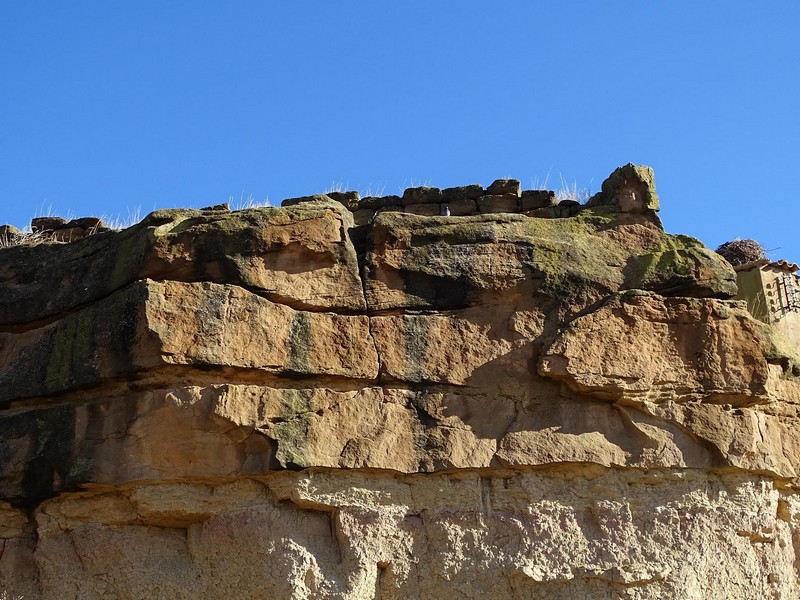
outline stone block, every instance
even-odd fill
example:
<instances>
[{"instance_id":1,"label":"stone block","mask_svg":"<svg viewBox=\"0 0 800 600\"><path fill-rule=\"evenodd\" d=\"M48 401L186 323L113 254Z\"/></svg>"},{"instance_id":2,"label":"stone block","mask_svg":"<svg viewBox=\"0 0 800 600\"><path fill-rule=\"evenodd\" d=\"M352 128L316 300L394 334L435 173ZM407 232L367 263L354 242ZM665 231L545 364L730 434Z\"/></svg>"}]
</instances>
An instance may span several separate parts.
<instances>
[{"instance_id":1,"label":"stone block","mask_svg":"<svg viewBox=\"0 0 800 600\"><path fill-rule=\"evenodd\" d=\"M502 195L504 196L492 195L480 197L477 201L478 208L481 213L514 213L519 212L519 199L514 196Z\"/></svg>"},{"instance_id":2,"label":"stone block","mask_svg":"<svg viewBox=\"0 0 800 600\"><path fill-rule=\"evenodd\" d=\"M237 286L206 283L160 282L146 279L134 283L57 321L52 325L29 330L22 345L9 333L0 333L0 349L5 360L0 366L0 403L19 398L45 396L99 383L117 377L125 377L134 372L171 365L190 365L194 368L238 367L278 374L316 374L368 379L378 376L377 352L369 334L369 325L367 316L340 315L329 312L303 312L268 300Z\"/></svg>"},{"instance_id":3,"label":"stone block","mask_svg":"<svg viewBox=\"0 0 800 600\"><path fill-rule=\"evenodd\" d=\"M8 224L0 226L0 247L12 245L18 242L23 236L22 232L15 226Z\"/></svg>"},{"instance_id":4,"label":"stone block","mask_svg":"<svg viewBox=\"0 0 800 600\"><path fill-rule=\"evenodd\" d=\"M575 215L581 210L581 206L580 202L573 200L566 199L559 202L558 207L562 218L570 217Z\"/></svg>"},{"instance_id":5,"label":"stone block","mask_svg":"<svg viewBox=\"0 0 800 600\"><path fill-rule=\"evenodd\" d=\"M617 169L603 182L600 193L594 195L587 204L588 206L605 205L614 205L621 212L633 212L638 213L650 211L658 211L660 207L659 197L656 191L653 169L643 165L635 165L630 163Z\"/></svg>"},{"instance_id":6,"label":"stone block","mask_svg":"<svg viewBox=\"0 0 800 600\"><path fill-rule=\"evenodd\" d=\"M404 207L404 212L424 216L440 216L440 204L415 204Z\"/></svg>"},{"instance_id":7,"label":"stone block","mask_svg":"<svg viewBox=\"0 0 800 600\"><path fill-rule=\"evenodd\" d=\"M447 203L451 203L457 201L467 199L474 200L486 194L485 193L483 187L478 184L472 184L472 185L453 187L442 190L442 200Z\"/></svg>"},{"instance_id":8,"label":"stone block","mask_svg":"<svg viewBox=\"0 0 800 600\"><path fill-rule=\"evenodd\" d=\"M49 216L47 217L38 217L31 220L31 229L34 233L62 228L68 223L65 219L60 217L53 217Z\"/></svg>"},{"instance_id":9,"label":"stone block","mask_svg":"<svg viewBox=\"0 0 800 600\"><path fill-rule=\"evenodd\" d=\"M572 200L563 200L555 206L548 206L527 211L523 211L526 216L541 218L568 218L576 215L583 207L579 202Z\"/></svg>"},{"instance_id":10,"label":"stone block","mask_svg":"<svg viewBox=\"0 0 800 600\"><path fill-rule=\"evenodd\" d=\"M375 211L370 209L360 209L353 211L353 215L354 221L356 226L365 225L371 222L375 215Z\"/></svg>"},{"instance_id":11,"label":"stone block","mask_svg":"<svg viewBox=\"0 0 800 600\"><path fill-rule=\"evenodd\" d=\"M475 199L461 199L459 200L452 201L446 204L449 209L452 216L465 216L478 214L478 207Z\"/></svg>"},{"instance_id":12,"label":"stone block","mask_svg":"<svg viewBox=\"0 0 800 600\"><path fill-rule=\"evenodd\" d=\"M88 232L94 233L98 231L103 231L108 229L102 219L97 217L84 217L71 220L66 224L66 228L80 228L84 229ZM227 203L219 206L228 206ZM226 212L230 212L229 208ZM222 210L221 208L216 210Z\"/></svg>"},{"instance_id":13,"label":"stone block","mask_svg":"<svg viewBox=\"0 0 800 600\"><path fill-rule=\"evenodd\" d=\"M486 190L487 195L511 195L517 197L521 196L521 184L519 180L515 179L498 179L493 182Z\"/></svg>"},{"instance_id":14,"label":"stone block","mask_svg":"<svg viewBox=\"0 0 800 600\"><path fill-rule=\"evenodd\" d=\"M522 192L521 201L521 207L522 211L527 211L535 209L548 207L557 205L558 201L554 191L548 190L526 190Z\"/></svg>"},{"instance_id":15,"label":"stone block","mask_svg":"<svg viewBox=\"0 0 800 600\"><path fill-rule=\"evenodd\" d=\"M524 211L524 214L529 217L551 219L560 217L560 212L558 206L550 206Z\"/></svg>"},{"instance_id":16,"label":"stone block","mask_svg":"<svg viewBox=\"0 0 800 600\"><path fill-rule=\"evenodd\" d=\"M404 191L402 199L402 205L407 206L416 204L435 203L439 203L442 199L442 193L440 188L434 187L422 186L418 187L408 188Z\"/></svg>"},{"instance_id":17,"label":"stone block","mask_svg":"<svg viewBox=\"0 0 800 600\"><path fill-rule=\"evenodd\" d=\"M314 194L314 195L291 198L284 199L281 203L282 207L288 206L292 206L304 203L319 201L330 201L331 199L328 195L324 194Z\"/></svg>"},{"instance_id":18,"label":"stone block","mask_svg":"<svg viewBox=\"0 0 800 600\"><path fill-rule=\"evenodd\" d=\"M347 191L343 192L328 192L326 195L332 199L342 204L350 210L355 210L359 207L360 195L358 191Z\"/></svg>"},{"instance_id":19,"label":"stone block","mask_svg":"<svg viewBox=\"0 0 800 600\"><path fill-rule=\"evenodd\" d=\"M402 201L400 197L396 195L388 195L390 196L376 197L371 196L369 197L365 197L360 200L358 205L360 209L368 209L377 210L389 206L402 206Z\"/></svg>"},{"instance_id":20,"label":"stone block","mask_svg":"<svg viewBox=\"0 0 800 600\"><path fill-rule=\"evenodd\" d=\"M231 212L229 203L225 202L226 203L222 203L201 208L201 211L206 212Z\"/></svg>"}]
</instances>

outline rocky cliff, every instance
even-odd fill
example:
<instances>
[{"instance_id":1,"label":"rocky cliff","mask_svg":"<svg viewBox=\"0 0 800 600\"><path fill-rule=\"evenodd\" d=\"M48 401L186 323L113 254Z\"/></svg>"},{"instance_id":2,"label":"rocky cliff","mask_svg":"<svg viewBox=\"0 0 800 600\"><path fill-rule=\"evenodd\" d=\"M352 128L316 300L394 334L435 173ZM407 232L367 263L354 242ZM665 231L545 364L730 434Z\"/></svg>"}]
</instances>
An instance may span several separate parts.
<instances>
[{"instance_id":1,"label":"rocky cliff","mask_svg":"<svg viewBox=\"0 0 800 600\"><path fill-rule=\"evenodd\" d=\"M617 170L586 205L555 202L552 193L522 192L513 180L446 190L420 187L388 200L333 193L288 201L283 208L156 211L129 229L84 235L71 242L0 248L0 589L32 599L364 599L461 598L792 599L800 597L799 382L762 325L736 300L735 272L697 240L663 232L651 170L630 165Z\"/></svg>"}]
</instances>

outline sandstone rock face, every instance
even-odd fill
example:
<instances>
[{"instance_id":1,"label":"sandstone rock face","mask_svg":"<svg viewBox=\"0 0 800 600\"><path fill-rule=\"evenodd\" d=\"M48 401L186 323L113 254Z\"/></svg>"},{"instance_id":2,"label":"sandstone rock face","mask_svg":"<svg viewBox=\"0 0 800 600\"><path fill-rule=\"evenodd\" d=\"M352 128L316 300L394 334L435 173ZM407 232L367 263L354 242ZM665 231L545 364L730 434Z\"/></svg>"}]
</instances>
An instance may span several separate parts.
<instances>
[{"instance_id":1,"label":"sandstone rock face","mask_svg":"<svg viewBox=\"0 0 800 600\"><path fill-rule=\"evenodd\" d=\"M15 544L10 552L21 565L37 560L40 588L51 598L230 598L232 593L253 598L624 598L792 598L798 594L794 561L798 543L792 538L800 505L794 495L778 490L768 478L751 475L717 475L695 471L638 472L575 465L568 469L473 472L408 476L356 471L312 471L208 483L151 483L51 501L38 513L36 545ZM723 590L724 596L710 595L708 590ZM717 553L724 538L724 557Z\"/></svg>"},{"instance_id":2,"label":"sandstone rock face","mask_svg":"<svg viewBox=\"0 0 800 600\"><path fill-rule=\"evenodd\" d=\"M691 238L666 234L661 227L651 169L629 165L612 174L599 197L556 218L500 213L445 217L386 210L382 203L344 192L294 199L281 209L158 211L128 230L90 235L74 242L0 249L0 589L32 599L268 598L273 599L530 598L739 599L800 597L800 495L800 386L763 329L736 300L735 274L725 261ZM522 193L516 180L500 180L488 187L415 188L390 206L427 207L493 197L552 210L550 193Z\"/></svg>"},{"instance_id":3,"label":"sandstone rock face","mask_svg":"<svg viewBox=\"0 0 800 600\"><path fill-rule=\"evenodd\" d=\"M3 293L0 297L0 326L11 327L57 318L85 305L99 300L138 280L147 279L192 282L204 281L236 285L293 307L315 310L363 310L365 306L358 266L347 232L353 217L341 204L329 201L303 204L302 208L252 209L231 213L225 210L162 210L150 214L139 224L126 230L91 236L72 244L43 244L33 247L4 248L0 269Z\"/></svg>"},{"instance_id":4,"label":"sandstone rock face","mask_svg":"<svg viewBox=\"0 0 800 600\"><path fill-rule=\"evenodd\" d=\"M540 374L561 379L578 392L613 401L637 402L670 400L681 403L691 400L742 405L767 401L768 364L763 358L765 345L760 329L742 306L738 307L718 301L628 294L614 297L599 309L576 318L558 333L554 342L540 356Z\"/></svg>"}]
</instances>

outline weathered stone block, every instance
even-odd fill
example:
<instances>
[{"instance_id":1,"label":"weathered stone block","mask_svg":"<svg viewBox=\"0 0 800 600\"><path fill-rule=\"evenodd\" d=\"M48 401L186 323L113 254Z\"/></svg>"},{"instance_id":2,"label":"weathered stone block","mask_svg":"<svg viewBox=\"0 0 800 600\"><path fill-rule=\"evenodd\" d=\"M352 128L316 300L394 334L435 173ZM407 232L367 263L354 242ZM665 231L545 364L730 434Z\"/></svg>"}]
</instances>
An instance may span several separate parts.
<instances>
[{"instance_id":1,"label":"weathered stone block","mask_svg":"<svg viewBox=\"0 0 800 600\"><path fill-rule=\"evenodd\" d=\"M313 194L315 195L304 196L284 199L281 203L282 207L294 206L305 203L314 202L321 202L330 201L331 199L328 195L324 194Z\"/></svg>"},{"instance_id":2,"label":"weathered stone block","mask_svg":"<svg viewBox=\"0 0 800 600\"><path fill-rule=\"evenodd\" d=\"M440 188L434 187L422 186L420 187L407 188L404 192L402 198L402 205L407 206L416 204L433 203L439 203L442 199L442 193Z\"/></svg>"},{"instance_id":3,"label":"weathered stone block","mask_svg":"<svg viewBox=\"0 0 800 600\"><path fill-rule=\"evenodd\" d=\"M471 185L454 187L442 189L442 198L443 202L450 203L467 199L474 200L486 194L485 193L483 187L478 184L473 184Z\"/></svg>"},{"instance_id":4,"label":"weathered stone block","mask_svg":"<svg viewBox=\"0 0 800 600\"><path fill-rule=\"evenodd\" d=\"M573 217L579 213L583 207L579 202L571 200L562 200L556 205L525 211L525 215L531 217L553 219L560 219Z\"/></svg>"},{"instance_id":5,"label":"weathered stone block","mask_svg":"<svg viewBox=\"0 0 800 600\"><path fill-rule=\"evenodd\" d=\"M49 216L47 217L38 217L31 220L31 231L35 233L54 230L64 227L68 222L63 218L54 216Z\"/></svg>"},{"instance_id":6,"label":"weathered stone block","mask_svg":"<svg viewBox=\"0 0 800 600\"><path fill-rule=\"evenodd\" d=\"M550 219L561 218L561 212L557 205L555 206L551 206L525 211L524 214L529 217L545 219Z\"/></svg>"},{"instance_id":7,"label":"weathered stone block","mask_svg":"<svg viewBox=\"0 0 800 600\"><path fill-rule=\"evenodd\" d=\"M414 205L409 205L404 208L404 212L425 216L436 216L440 215L440 204L412 204Z\"/></svg>"},{"instance_id":8,"label":"weathered stone block","mask_svg":"<svg viewBox=\"0 0 800 600\"><path fill-rule=\"evenodd\" d=\"M456 200L446 203L452 216L465 216L478 214L478 208L477 203L474 199L466 199Z\"/></svg>"},{"instance_id":9,"label":"weathered stone block","mask_svg":"<svg viewBox=\"0 0 800 600\"><path fill-rule=\"evenodd\" d=\"M390 196L374 197L364 197L359 202L359 208L366 209L377 210L389 206L402 206L402 199L396 195L388 195Z\"/></svg>"},{"instance_id":10,"label":"weathered stone block","mask_svg":"<svg viewBox=\"0 0 800 600\"><path fill-rule=\"evenodd\" d=\"M82 228L88 231L97 231L107 229L102 219L97 217L84 217L73 219L66 224L66 227Z\"/></svg>"},{"instance_id":11,"label":"weathered stone block","mask_svg":"<svg viewBox=\"0 0 800 600\"><path fill-rule=\"evenodd\" d=\"M10 245L14 245L20 241L23 235L21 230L14 226L9 224L0 226L0 248L5 247Z\"/></svg>"},{"instance_id":12,"label":"weathered stone block","mask_svg":"<svg viewBox=\"0 0 800 600\"><path fill-rule=\"evenodd\" d=\"M581 203L575 200L566 199L559 202L558 207L559 212L561 218L568 218L576 215L580 211L582 207Z\"/></svg>"},{"instance_id":13,"label":"weathered stone block","mask_svg":"<svg viewBox=\"0 0 800 600\"><path fill-rule=\"evenodd\" d=\"M512 213L519 212L519 200L516 196L502 195L504 196L489 195L483 196L477 199L478 208L480 212L485 214L496 213Z\"/></svg>"},{"instance_id":14,"label":"weathered stone block","mask_svg":"<svg viewBox=\"0 0 800 600\"><path fill-rule=\"evenodd\" d=\"M767 383L769 376L766 344L758 325L741 306L720 301L683 298L666 298L638 293L616 296L600 308L573 321L557 335L555 341L543 351L539 364L539 374L560 379L578 391L612 401L624 399L628 404L665 401L681 402L709 398L720 404L742 405L767 402ZM603 343L598 345L597 334L603 331Z\"/></svg>"},{"instance_id":15,"label":"weathered stone block","mask_svg":"<svg viewBox=\"0 0 800 600\"><path fill-rule=\"evenodd\" d=\"M359 226L366 225L370 223L374 217L376 211L369 209L365 209L361 208L353 211L353 217L355 225Z\"/></svg>"},{"instance_id":16,"label":"weathered stone block","mask_svg":"<svg viewBox=\"0 0 800 600\"><path fill-rule=\"evenodd\" d=\"M204 212L231 212L230 206L228 202L218 204L209 206L199 209Z\"/></svg>"},{"instance_id":17,"label":"weathered stone block","mask_svg":"<svg viewBox=\"0 0 800 600\"><path fill-rule=\"evenodd\" d=\"M526 190L522 192L520 204L523 212L535 209L549 207L557 205L558 203L555 192L548 190Z\"/></svg>"},{"instance_id":18,"label":"weathered stone block","mask_svg":"<svg viewBox=\"0 0 800 600\"><path fill-rule=\"evenodd\" d=\"M499 179L494 181L491 185L486 188L486 195L511 195L519 198L521 194L521 184L519 180L515 179Z\"/></svg>"},{"instance_id":19,"label":"weathered stone block","mask_svg":"<svg viewBox=\"0 0 800 600\"><path fill-rule=\"evenodd\" d=\"M375 220L365 261L367 304L373 310L409 308L442 309L495 303L505 289L524 294L547 294L566 303L574 302L577 311L619 289L647 289L662 293L689 296L731 298L737 294L736 276L731 266L722 258L691 238L668 235L645 215L625 216L608 208L586 209L570 219L534 219L514 214L494 214L423 222L409 214L384 214Z\"/></svg>"},{"instance_id":20,"label":"weathered stone block","mask_svg":"<svg viewBox=\"0 0 800 600\"><path fill-rule=\"evenodd\" d=\"M269 301L239 287L205 283L156 282L147 280L135 283L52 324L20 334L0 332L0 403L18 398L47 396L82 387L99 385L107 380L174 365L205 369L232 367L280 374L325 375L371 380L377 373L377 356L370 336L367 317L298 311Z\"/></svg>"},{"instance_id":21,"label":"weathered stone block","mask_svg":"<svg viewBox=\"0 0 800 600\"><path fill-rule=\"evenodd\" d=\"M592 197L588 203L589 206L608 205L614 206L621 212L635 212L658 211L660 207L659 198L656 192L654 173L650 167L630 163L617 169L602 183L601 192Z\"/></svg>"},{"instance_id":22,"label":"weathered stone block","mask_svg":"<svg viewBox=\"0 0 800 600\"><path fill-rule=\"evenodd\" d=\"M356 210L359 206L360 199L360 195L358 191L346 191L344 192L327 192L326 195L335 201L339 202L352 211Z\"/></svg>"}]
</instances>

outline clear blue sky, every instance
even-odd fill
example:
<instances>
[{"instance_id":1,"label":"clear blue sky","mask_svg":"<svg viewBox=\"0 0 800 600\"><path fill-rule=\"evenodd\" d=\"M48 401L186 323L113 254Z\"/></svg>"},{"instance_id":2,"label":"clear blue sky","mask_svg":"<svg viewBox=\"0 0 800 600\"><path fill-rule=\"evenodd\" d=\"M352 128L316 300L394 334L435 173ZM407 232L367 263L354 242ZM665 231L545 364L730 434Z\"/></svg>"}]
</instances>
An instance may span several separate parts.
<instances>
[{"instance_id":1,"label":"clear blue sky","mask_svg":"<svg viewBox=\"0 0 800 600\"><path fill-rule=\"evenodd\" d=\"M800 190L800 2L783 2L439 1L414 2L98 1L52 2L9 0L0 4L0 221L22 226L38 213L122 216L139 208L142 216L155 208L205 205L248 196L278 204L282 198L322 191L334 184L394 193L415 182L444 187L515 176L527 187L546 178L556 187L560 177L594 191L616 166L632 161L654 167L667 230L697 236L713 247L733 237L755 237L778 257L800 260Z\"/></svg>"}]
</instances>

